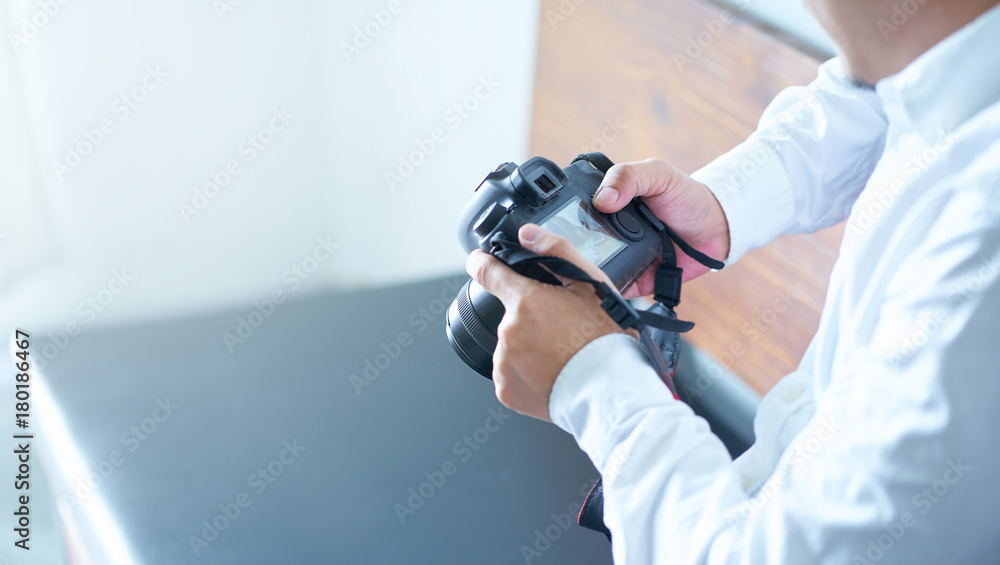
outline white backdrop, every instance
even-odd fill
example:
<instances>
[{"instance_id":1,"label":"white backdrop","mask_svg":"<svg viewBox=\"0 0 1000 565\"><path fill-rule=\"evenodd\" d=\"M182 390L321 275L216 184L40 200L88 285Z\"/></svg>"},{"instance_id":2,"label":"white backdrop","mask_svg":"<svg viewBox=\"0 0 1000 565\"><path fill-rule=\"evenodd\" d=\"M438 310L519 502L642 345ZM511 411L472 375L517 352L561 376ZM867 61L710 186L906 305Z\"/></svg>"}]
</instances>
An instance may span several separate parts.
<instances>
[{"instance_id":1,"label":"white backdrop","mask_svg":"<svg viewBox=\"0 0 1000 565\"><path fill-rule=\"evenodd\" d=\"M454 237L457 215L480 179L500 161L526 158L538 17L537 0L482 3L379 0L292 3L197 0L137 4L120 0L13 0L0 7L0 29L6 38L0 49L0 323L5 327L95 325L251 303L275 290L292 293L395 283L460 271L465 258Z\"/></svg>"}]
</instances>

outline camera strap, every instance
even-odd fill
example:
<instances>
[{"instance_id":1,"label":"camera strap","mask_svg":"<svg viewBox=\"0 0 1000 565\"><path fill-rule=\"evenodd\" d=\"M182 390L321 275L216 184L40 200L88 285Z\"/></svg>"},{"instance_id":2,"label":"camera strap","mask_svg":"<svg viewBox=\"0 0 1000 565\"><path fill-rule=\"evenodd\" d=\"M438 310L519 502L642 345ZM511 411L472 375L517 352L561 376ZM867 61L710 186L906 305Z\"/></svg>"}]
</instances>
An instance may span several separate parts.
<instances>
[{"instance_id":1,"label":"camera strap","mask_svg":"<svg viewBox=\"0 0 1000 565\"><path fill-rule=\"evenodd\" d=\"M606 283L594 279L584 271L572 263L559 257L538 255L506 237L501 233L496 233L490 241L491 248L490 253L515 271L522 275L547 284L562 285L557 276L592 285L601 303L601 308L624 330L653 326L667 331L679 333L687 332L694 327L693 323L679 320L649 311L637 311Z\"/></svg>"}]
</instances>

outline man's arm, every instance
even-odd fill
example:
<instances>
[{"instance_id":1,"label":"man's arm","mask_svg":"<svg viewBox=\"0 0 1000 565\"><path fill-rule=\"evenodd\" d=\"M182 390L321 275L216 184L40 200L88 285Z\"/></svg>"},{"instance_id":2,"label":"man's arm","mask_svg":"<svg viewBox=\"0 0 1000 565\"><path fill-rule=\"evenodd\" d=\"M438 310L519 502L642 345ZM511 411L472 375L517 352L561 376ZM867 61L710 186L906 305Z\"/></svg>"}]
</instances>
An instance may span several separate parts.
<instances>
[{"instance_id":1,"label":"man's arm","mask_svg":"<svg viewBox=\"0 0 1000 565\"><path fill-rule=\"evenodd\" d=\"M758 130L749 139L690 177L669 163L656 159L617 165L609 171L594 199L595 208L605 213L615 213L636 197L641 197L651 210L691 245L710 256L732 264L750 249L761 247L782 233L812 232L845 218L883 151L887 125L876 93L852 86L836 59L821 66L819 76L810 86L789 88L781 93L765 111ZM653 268L649 269L624 295L632 297L653 293ZM709 270L680 252L677 265L684 269L684 280L690 280Z\"/></svg>"},{"instance_id":2,"label":"man's arm","mask_svg":"<svg viewBox=\"0 0 1000 565\"><path fill-rule=\"evenodd\" d=\"M854 350L850 358L834 356L833 375L810 424L791 443L771 477L752 498L748 496L724 449L705 423L665 390L633 341L622 335L605 336L584 347L562 370L551 393L549 410L552 420L575 437L604 476L605 520L612 532L615 563L864 563L995 562L995 506L1000 499L1000 484L993 478L1000 461L994 436L1000 424L996 313L1000 312L1000 197L995 186L939 190L923 199L909 217L934 244L895 246L885 263L896 266L869 281L868 289L881 289L879 316L871 335L844 334Z\"/></svg>"},{"instance_id":3,"label":"man's arm","mask_svg":"<svg viewBox=\"0 0 1000 565\"><path fill-rule=\"evenodd\" d=\"M762 116L758 130L743 143L692 175L694 179L708 186L721 204L729 223L731 246L728 263L736 261L748 250L761 247L783 233L808 233L830 226L846 218L854 201L864 187L884 148L887 123L875 92L853 86L842 70L839 60L835 59L821 65L817 79L808 86L789 88L778 95Z\"/></svg>"}]
</instances>

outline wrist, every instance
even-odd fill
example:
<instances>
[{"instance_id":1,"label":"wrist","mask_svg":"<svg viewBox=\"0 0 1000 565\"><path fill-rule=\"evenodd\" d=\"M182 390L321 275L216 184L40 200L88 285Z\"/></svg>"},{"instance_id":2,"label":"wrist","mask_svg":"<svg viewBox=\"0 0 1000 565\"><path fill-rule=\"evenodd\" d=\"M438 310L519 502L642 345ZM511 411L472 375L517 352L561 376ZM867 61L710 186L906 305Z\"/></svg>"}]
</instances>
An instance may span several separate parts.
<instances>
[{"instance_id":1,"label":"wrist","mask_svg":"<svg viewBox=\"0 0 1000 565\"><path fill-rule=\"evenodd\" d=\"M562 370L554 383L549 399L549 414L552 422L575 437L580 445L599 469L603 468L613 447L618 443L615 437L617 431L636 414L646 409L672 405L676 400L654 371L638 343L619 334L609 334L589 343L578 352Z\"/></svg>"},{"instance_id":2,"label":"wrist","mask_svg":"<svg viewBox=\"0 0 1000 565\"><path fill-rule=\"evenodd\" d=\"M731 239L729 222L725 212L720 202L713 192L704 183L698 183L703 187L708 199L710 200L709 208L712 210L709 225L714 226L713 233L711 239L714 243L717 249L715 259L725 262L729 257L731 245Z\"/></svg>"}]
</instances>

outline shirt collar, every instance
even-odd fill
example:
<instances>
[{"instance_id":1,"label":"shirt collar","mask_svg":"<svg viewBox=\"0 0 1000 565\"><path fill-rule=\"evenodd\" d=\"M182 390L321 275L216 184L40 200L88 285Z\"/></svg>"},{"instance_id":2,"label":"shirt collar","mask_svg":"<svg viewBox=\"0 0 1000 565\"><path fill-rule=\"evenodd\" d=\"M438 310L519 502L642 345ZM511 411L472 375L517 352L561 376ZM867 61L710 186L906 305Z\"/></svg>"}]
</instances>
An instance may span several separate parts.
<instances>
[{"instance_id":1,"label":"shirt collar","mask_svg":"<svg viewBox=\"0 0 1000 565\"><path fill-rule=\"evenodd\" d=\"M943 40L916 59L902 71L879 82L877 91L890 121L911 125L926 143L932 143L942 135L949 135L970 118L1000 99L1000 74L997 70L995 61L1000 49L1000 5L992 8L975 20Z\"/></svg>"}]
</instances>

